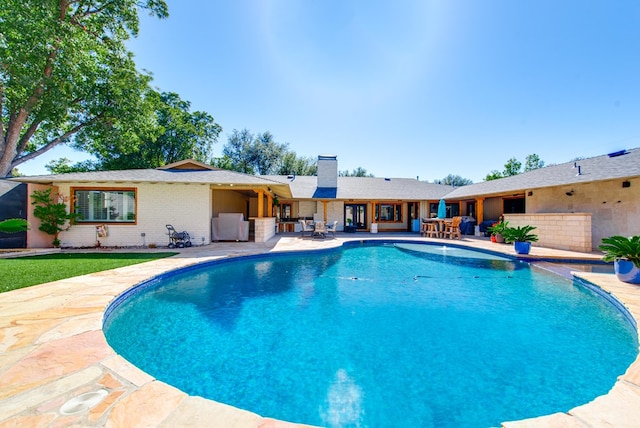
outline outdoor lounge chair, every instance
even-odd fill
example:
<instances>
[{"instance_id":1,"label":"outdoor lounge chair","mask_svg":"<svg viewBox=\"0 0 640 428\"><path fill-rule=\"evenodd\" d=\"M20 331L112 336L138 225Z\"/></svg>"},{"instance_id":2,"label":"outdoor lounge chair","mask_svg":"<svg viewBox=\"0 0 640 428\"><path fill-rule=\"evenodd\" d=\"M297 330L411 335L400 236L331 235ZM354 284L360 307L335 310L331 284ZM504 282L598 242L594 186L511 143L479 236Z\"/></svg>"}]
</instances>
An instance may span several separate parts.
<instances>
[{"instance_id":1,"label":"outdoor lounge chair","mask_svg":"<svg viewBox=\"0 0 640 428\"><path fill-rule=\"evenodd\" d=\"M309 232L309 235L312 236L314 231L314 229L313 225L309 224L308 225L306 220L302 219L298 220L301 225L301 237L304 237L305 233L305 232Z\"/></svg>"},{"instance_id":2,"label":"outdoor lounge chair","mask_svg":"<svg viewBox=\"0 0 640 428\"><path fill-rule=\"evenodd\" d=\"M337 230L337 227L338 221L334 221L331 226L327 226L325 230L326 230L327 233L331 233L334 238L335 238L335 234Z\"/></svg>"}]
</instances>

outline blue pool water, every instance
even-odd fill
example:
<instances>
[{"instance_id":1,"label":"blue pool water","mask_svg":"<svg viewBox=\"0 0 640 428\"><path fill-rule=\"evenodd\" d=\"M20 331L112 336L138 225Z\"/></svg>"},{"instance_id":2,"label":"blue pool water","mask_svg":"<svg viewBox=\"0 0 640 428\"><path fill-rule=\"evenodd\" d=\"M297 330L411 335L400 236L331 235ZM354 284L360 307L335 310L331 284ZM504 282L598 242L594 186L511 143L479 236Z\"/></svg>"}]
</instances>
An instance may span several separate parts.
<instances>
[{"instance_id":1,"label":"blue pool water","mask_svg":"<svg viewBox=\"0 0 640 428\"><path fill-rule=\"evenodd\" d=\"M609 302L577 284L524 263L462 249L416 244L364 244L309 254L262 256L207 265L150 282L145 289L122 300L109 312L104 329L109 343L119 354L152 375L192 395L199 395L277 419L333 427L480 427L495 426L502 422L568 410L607 392L637 355L637 334L624 316Z\"/></svg>"}]
</instances>

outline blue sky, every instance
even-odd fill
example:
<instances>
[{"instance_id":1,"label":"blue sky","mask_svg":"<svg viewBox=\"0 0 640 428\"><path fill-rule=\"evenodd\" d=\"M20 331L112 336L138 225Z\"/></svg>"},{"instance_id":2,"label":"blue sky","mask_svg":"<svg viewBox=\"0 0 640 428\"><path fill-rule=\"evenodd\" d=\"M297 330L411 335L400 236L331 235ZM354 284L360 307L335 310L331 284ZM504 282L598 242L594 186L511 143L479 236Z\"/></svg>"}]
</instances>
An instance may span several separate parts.
<instances>
[{"instance_id":1,"label":"blue sky","mask_svg":"<svg viewBox=\"0 0 640 428\"><path fill-rule=\"evenodd\" d=\"M479 182L492 170L501 170L511 156L523 162L528 154L537 153L548 165L640 146L640 3L635 0L515 0L403 0L394 2L335 0L233 0L167 0L171 17L164 21L143 16L138 38L129 43L139 68L152 71L157 89L175 92L192 103L192 109L209 112L224 130L214 152L219 156L231 130L247 128L254 133L270 131L278 142L285 143L300 156L315 157L320 154L337 154L339 170L362 168L379 177L415 177L430 181L454 174ZM65 156L78 160L84 156L66 149L19 166L21 173L44 174L47 159Z\"/></svg>"}]
</instances>

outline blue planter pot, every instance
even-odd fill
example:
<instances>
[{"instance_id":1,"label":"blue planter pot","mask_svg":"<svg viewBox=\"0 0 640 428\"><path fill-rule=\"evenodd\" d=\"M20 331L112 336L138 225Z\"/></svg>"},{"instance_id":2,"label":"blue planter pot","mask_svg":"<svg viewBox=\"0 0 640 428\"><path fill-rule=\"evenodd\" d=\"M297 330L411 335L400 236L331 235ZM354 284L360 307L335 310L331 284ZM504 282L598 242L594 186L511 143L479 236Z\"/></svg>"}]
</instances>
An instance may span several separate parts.
<instances>
[{"instance_id":1,"label":"blue planter pot","mask_svg":"<svg viewBox=\"0 0 640 428\"><path fill-rule=\"evenodd\" d=\"M516 241L515 243L514 241L514 248L516 253L519 254L529 254L530 250L531 244L530 242L520 242Z\"/></svg>"},{"instance_id":2,"label":"blue planter pot","mask_svg":"<svg viewBox=\"0 0 640 428\"><path fill-rule=\"evenodd\" d=\"M616 260L614 263L615 274L620 281L633 284L640 284L640 268L636 267L633 263L627 260Z\"/></svg>"}]
</instances>

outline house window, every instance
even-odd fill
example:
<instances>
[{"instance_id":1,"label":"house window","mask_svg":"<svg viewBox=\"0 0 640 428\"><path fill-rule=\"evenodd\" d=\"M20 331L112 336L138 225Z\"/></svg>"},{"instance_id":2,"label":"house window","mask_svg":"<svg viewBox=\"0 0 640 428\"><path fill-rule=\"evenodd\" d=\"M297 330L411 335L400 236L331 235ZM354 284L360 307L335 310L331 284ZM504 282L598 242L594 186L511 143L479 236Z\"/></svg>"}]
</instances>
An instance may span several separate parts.
<instances>
[{"instance_id":1,"label":"house window","mask_svg":"<svg viewBox=\"0 0 640 428\"><path fill-rule=\"evenodd\" d=\"M381 203L375 205L375 222L402 222L402 203Z\"/></svg>"},{"instance_id":2,"label":"house window","mask_svg":"<svg viewBox=\"0 0 640 428\"><path fill-rule=\"evenodd\" d=\"M135 223L136 219L136 189L95 189L73 189L75 205L75 212L81 215L79 223L105 222L118 223Z\"/></svg>"}]
</instances>

